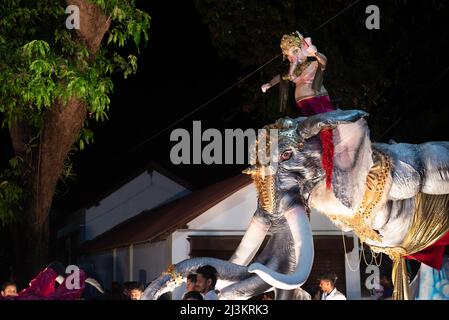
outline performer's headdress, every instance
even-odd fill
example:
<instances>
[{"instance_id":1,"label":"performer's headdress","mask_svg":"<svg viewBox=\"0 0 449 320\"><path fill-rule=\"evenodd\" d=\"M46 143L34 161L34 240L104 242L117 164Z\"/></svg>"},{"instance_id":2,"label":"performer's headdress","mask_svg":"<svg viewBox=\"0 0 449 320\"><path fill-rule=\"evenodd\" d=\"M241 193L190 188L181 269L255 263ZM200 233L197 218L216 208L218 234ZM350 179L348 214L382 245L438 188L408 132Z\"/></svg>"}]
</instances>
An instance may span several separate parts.
<instances>
[{"instance_id":1,"label":"performer's headdress","mask_svg":"<svg viewBox=\"0 0 449 320\"><path fill-rule=\"evenodd\" d=\"M283 35L282 39L281 40L280 47L281 47L284 59L287 57L287 53L291 47L296 47L300 48L301 47L303 42L303 38L299 32L295 32L288 35Z\"/></svg>"}]
</instances>

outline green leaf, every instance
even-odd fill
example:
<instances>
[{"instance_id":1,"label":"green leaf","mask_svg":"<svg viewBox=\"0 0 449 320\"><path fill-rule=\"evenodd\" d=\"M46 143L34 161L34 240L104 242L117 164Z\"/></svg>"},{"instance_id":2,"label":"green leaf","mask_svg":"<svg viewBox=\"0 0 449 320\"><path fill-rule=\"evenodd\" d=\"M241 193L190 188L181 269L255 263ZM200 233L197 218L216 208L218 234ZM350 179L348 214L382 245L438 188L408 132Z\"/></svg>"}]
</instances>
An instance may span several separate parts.
<instances>
[{"instance_id":1,"label":"green leaf","mask_svg":"<svg viewBox=\"0 0 449 320\"><path fill-rule=\"evenodd\" d=\"M107 39L107 44L108 44L112 43L110 42L113 41L114 37L113 33L109 33L108 40Z\"/></svg>"},{"instance_id":2,"label":"green leaf","mask_svg":"<svg viewBox=\"0 0 449 320\"><path fill-rule=\"evenodd\" d=\"M84 126L88 126L92 121L107 120L111 102L109 96L113 91L112 74L121 73L126 77L137 71L137 59L133 54L140 45L148 40L150 15L135 8L135 0L87 0L103 10L112 20L111 28L93 58L84 42L80 41L75 31L66 30L63 22L66 17L64 1L47 0L37 1L11 0L0 0L0 107L2 127L9 127L17 120L24 121L29 127L31 132L25 153L30 158L34 156L39 143L34 137L39 137L47 120L48 111L56 107L55 101L64 106L73 97L81 99L87 106L91 116ZM31 170L17 159L11 159L8 170L0 171L0 223L6 221L20 212L20 203L26 195L20 183L25 170ZM87 144L93 143L93 132L83 127L74 146L83 151ZM67 162L61 176L72 176L71 164ZM131 40L138 47L130 50L125 45Z\"/></svg>"},{"instance_id":3,"label":"green leaf","mask_svg":"<svg viewBox=\"0 0 449 320\"><path fill-rule=\"evenodd\" d=\"M139 30L139 32L135 31L133 35L134 41L137 47L139 46L140 41L140 37L141 35Z\"/></svg>"}]
</instances>

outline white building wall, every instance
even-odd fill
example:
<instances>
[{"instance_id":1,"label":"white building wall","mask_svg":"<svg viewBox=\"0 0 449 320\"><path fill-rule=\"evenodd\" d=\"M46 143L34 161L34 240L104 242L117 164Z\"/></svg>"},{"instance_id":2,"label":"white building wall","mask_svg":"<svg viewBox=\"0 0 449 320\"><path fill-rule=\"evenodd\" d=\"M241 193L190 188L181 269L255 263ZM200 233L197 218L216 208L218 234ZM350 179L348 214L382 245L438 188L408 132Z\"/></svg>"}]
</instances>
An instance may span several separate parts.
<instances>
[{"instance_id":1,"label":"white building wall","mask_svg":"<svg viewBox=\"0 0 449 320\"><path fill-rule=\"evenodd\" d=\"M185 195L190 192L187 189L155 171L151 173L145 172L140 175L105 198L101 200L98 206L92 206L86 210L85 225L85 240L90 240L110 229L120 223L140 213L145 210L148 210Z\"/></svg>"},{"instance_id":2,"label":"white building wall","mask_svg":"<svg viewBox=\"0 0 449 320\"><path fill-rule=\"evenodd\" d=\"M242 231L246 230L257 207L257 198L256 191L253 185L251 184L239 190L227 198L205 212L188 224L189 230L229 230L234 231L238 230Z\"/></svg>"},{"instance_id":3,"label":"white building wall","mask_svg":"<svg viewBox=\"0 0 449 320\"><path fill-rule=\"evenodd\" d=\"M129 281L129 247L123 247L121 248L117 248L116 251L114 270L115 270L114 279L114 281L121 283L128 281Z\"/></svg>"},{"instance_id":4,"label":"white building wall","mask_svg":"<svg viewBox=\"0 0 449 320\"><path fill-rule=\"evenodd\" d=\"M135 245L133 249L133 280L141 283L145 285L159 276L171 263L171 239L152 243L147 243Z\"/></svg>"},{"instance_id":5,"label":"white building wall","mask_svg":"<svg viewBox=\"0 0 449 320\"><path fill-rule=\"evenodd\" d=\"M113 281L113 256L112 251L106 251L87 257L87 261L92 265L96 275L102 286L106 289L111 289L111 285Z\"/></svg>"},{"instance_id":6,"label":"white building wall","mask_svg":"<svg viewBox=\"0 0 449 320\"><path fill-rule=\"evenodd\" d=\"M145 285L160 275L171 263L171 239L152 243L146 243L113 249L96 254L88 256L86 261L92 264L95 271L100 278L105 288L110 289L113 281L116 281L122 284L128 281L137 281Z\"/></svg>"}]
</instances>

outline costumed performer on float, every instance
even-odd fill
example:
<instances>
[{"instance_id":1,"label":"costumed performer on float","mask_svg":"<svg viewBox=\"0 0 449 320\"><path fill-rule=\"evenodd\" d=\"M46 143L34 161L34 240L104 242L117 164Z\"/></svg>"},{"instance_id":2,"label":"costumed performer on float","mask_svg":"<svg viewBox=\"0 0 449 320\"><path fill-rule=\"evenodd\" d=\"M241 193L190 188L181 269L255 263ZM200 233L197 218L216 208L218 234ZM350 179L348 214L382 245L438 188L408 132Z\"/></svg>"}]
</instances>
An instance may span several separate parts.
<instances>
[{"instance_id":1,"label":"costumed performer on float","mask_svg":"<svg viewBox=\"0 0 449 320\"><path fill-rule=\"evenodd\" d=\"M327 60L326 56L318 51L316 46L312 44L311 37L304 38L297 30L296 32L282 37L280 45L284 59L287 58L290 63L289 74L282 76L284 80L289 80L295 83L295 98L296 104L303 116L310 116L335 110L332 104L327 91L323 84L323 72L326 70ZM333 137L331 128L320 131L320 137L323 152L322 165L326 173L326 185L329 190L331 182L333 164L334 150ZM272 87L278 84L281 80L280 74L274 77L270 82L263 84L261 88L264 93Z\"/></svg>"},{"instance_id":2,"label":"costumed performer on float","mask_svg":"<svg viewBox=\"0 0 449 320\"><path fill-rule=\"evenodd\" d=\"M280 46L282 50L283 56L289 60L290 66L288 75L283 75L283 80L287 79L295 83L295 101L303 116L309 116L320 113L334 110L330 99L328 93L323 84L323 76L327 63L327 59L325 55L318 52L317 48L313 45L310 37L305 38L298 32L287 35L283 35ZM265 93L268 89L280 83L281 75L276 75L271 81L261 86L261 90Z\"/></svg>"}]
</instances>

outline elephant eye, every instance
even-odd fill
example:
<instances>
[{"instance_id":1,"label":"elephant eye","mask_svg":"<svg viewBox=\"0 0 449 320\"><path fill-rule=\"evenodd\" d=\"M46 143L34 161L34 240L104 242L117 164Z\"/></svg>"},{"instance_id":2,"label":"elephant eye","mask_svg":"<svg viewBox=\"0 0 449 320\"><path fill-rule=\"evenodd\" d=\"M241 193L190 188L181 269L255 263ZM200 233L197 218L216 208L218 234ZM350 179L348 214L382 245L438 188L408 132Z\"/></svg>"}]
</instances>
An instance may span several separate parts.
<instances>
[{"instance_id":1,"label":"elephant eye","mask_svg":"<svg viewBox=\"0 0 449 320\"><path fill-rule=\"evenodd\" d=\"M280 156L280 161L285 161L290 159L293 153L293 151L289 149L290 150L285 150Z\"/></svg>"}]
</instances>

